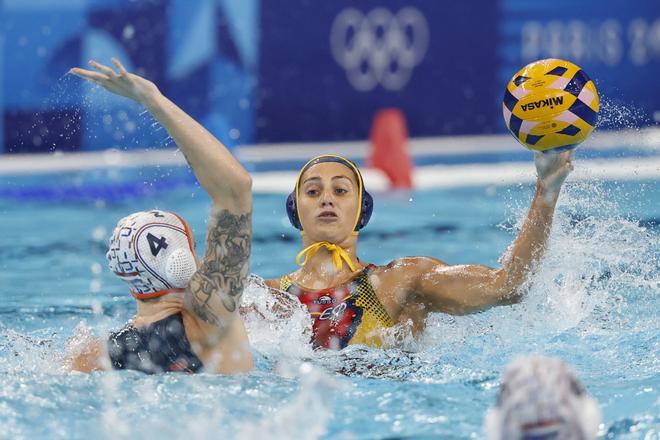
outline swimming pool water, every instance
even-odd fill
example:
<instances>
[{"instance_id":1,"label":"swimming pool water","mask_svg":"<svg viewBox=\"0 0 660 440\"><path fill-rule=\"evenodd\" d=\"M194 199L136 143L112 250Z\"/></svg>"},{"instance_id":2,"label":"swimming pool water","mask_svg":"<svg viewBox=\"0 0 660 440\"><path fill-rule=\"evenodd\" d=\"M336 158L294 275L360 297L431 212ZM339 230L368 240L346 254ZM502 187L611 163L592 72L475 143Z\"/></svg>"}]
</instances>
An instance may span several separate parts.
<instances>
[{"instance_id":1,"label":"swimming pool water","mask_svg":"<svg viewBox=\"0 0 660 440\"><path fill-rule=\"evenodd\" d=\"M433 315L423 336L414 340L403 327L391 337L400 339L401 347L383 350L352 346L341 352L313 352L308 343L308 322L301 309L287 322L247 315L246 321L257 359L257 372L238 377L169 375L149 376L132 372L84 375L63 373L58 367L68 336L88 330L100 335L117 328L134 313L134 301L104 265L107 239L117 220L133 211L155 208L177 211L192 223L201 253L209 200L182 169L100 171L33 178L4 178L0 186L0 349L0 438L156 438L167 437L214 438L483 438L482 422L485 409L493 402L502 368L517 355L536 352L559 356L572 364L603 410L602 438L657 438L660 434L660 346L659 327L660 181L569 183L560 200L548 251L523 303L466 316ZM528 209L532 186L466 188L377 195L373 219L361 238L358 252L362 259L380 265L405 255L431 255L452 264L475 263L494 265L513 238L516 225ZM251 272L268 279L295 269L294 258L300 246L298 233L286 221L283 195L255 195L254 238ZM244 299L267 315L268 296L254 279Z\"/></svg>"}]
</instances>

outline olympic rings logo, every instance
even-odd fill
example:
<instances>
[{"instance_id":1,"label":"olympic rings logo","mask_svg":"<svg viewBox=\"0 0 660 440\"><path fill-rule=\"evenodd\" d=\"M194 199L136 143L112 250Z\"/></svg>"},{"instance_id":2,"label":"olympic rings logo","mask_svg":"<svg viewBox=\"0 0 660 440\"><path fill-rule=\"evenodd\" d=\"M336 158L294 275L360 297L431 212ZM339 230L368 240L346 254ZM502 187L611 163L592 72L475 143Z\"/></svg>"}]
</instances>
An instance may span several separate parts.
<instances>
[{"instance_id":1,"label":"olympic rings logo","mask_svg":"<svg viewBox=\"0 0 660 440\"><path fill-rule=\"evenodd\" d=\"M413 69L424 59L429 43L429 29L426 19L420 11L413 7L406 7L394 14L384 8L375 8L365 15L357 9L349 8L342 10L335 19L331 27L330 42L332 54L337 63L345 69L348 80L355 89L364 92L372 90L379 84L389 91L401 90L409 82Z\"/></svg>"}]
</instances>

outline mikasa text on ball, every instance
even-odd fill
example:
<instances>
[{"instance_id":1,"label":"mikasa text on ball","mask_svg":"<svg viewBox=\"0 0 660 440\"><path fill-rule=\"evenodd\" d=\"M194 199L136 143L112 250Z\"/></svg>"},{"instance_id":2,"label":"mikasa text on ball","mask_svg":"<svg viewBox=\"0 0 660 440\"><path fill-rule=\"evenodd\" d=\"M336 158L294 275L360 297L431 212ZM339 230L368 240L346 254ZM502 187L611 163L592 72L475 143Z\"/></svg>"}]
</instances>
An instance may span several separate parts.
<instances>
[{"instance_id":1,"label":"mikasa text on ball","mask_svg":"<svg viewBox=\"0 0 660 440\"><path fill-rule=\"evenodd\" d=\"M506 125L517 140L523 145L531 150L547 152L558 152L572 149L587 138L596 124L599 107L599 98L594 83L582 69L570 62L558 59L545 59L528 64L513 76L506 88L503 101L503 112Z\"/></svg>"}]
</instances>

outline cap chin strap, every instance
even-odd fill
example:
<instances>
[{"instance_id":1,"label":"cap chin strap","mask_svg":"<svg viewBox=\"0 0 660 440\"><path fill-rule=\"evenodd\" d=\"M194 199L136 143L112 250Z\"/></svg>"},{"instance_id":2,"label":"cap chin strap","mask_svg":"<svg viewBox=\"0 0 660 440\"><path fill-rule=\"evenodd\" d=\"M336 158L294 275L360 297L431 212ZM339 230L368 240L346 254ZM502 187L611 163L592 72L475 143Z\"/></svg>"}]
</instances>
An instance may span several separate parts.
<instances>
[{"instance_id":1,"label":"cap chin strap","mask_svg":"<svg viewBox=\"0 0 660 440\"><path fill-rule=\"evenodd\" d=\"M356 270L347 251L335 244L325 241L317 242L305 248L300 252L298 254L296 258L296 263L301 266L303 266L322 248L326 248L331 253L333 262L337 271L341 271L343 267L343 262L345 261L347 265L352 271Z\"/></svg>"}]
</instances>

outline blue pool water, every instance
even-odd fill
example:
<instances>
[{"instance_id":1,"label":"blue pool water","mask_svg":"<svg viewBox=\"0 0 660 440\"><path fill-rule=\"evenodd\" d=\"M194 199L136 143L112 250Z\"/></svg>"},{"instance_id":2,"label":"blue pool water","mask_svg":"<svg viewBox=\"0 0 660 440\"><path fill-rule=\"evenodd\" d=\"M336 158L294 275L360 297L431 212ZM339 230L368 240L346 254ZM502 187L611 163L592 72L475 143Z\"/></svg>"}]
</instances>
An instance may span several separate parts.
<instances>
[{"instance_id":1,"label":"blue pool water","mask_svg":"<svg viewBox=\"0 0 660 440\"><path fill-rule=\"evenodd\" d=\"M602 438L657 438L660 434L660 346L659 327L660 181L569 183L561 197L547 253L524 302L474 315L457 317L438 314L429 318L427 332L415 341L403 327L391 337L400 339L400 348L385 350L351 347L341 352L311 352L307 317L299 309L287 323L270 318L267 308L269 299L255 277L243 300L265 313L266 321L250 314L245 318L257 359L257 371L246 376L176 375L147 376L131 372L82 375L63 372L58 367L70 334L101 333L120 327L134 312L134 302L121 283L108 273L104 258L107 238L117 219L133 211L154 208L176 210L191 222L201 248L209 202L184 169L156 169L137 171L101 171L41 177L3 178L0 184L0 348L0 438L162 438L162 434L176 438L482 438L483 413L494 400L501 370L515 355L536 352L559 356L572 364L603 410ZM513 238L517 222L524 216L534 188L523 186L470 188L376 195L376 211L357 249L363 260L381 264L404 255L431 255L453 264L474 262L493 266ZM299 236L286 222L282 195L256 195L252 272L262 277L276 277L295 268L294 257L299 249Z\"/></svg>"}]
</instances>

